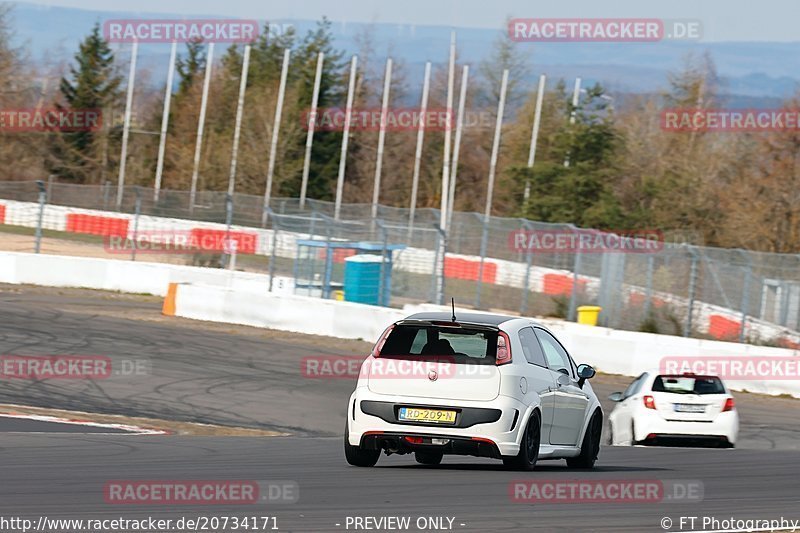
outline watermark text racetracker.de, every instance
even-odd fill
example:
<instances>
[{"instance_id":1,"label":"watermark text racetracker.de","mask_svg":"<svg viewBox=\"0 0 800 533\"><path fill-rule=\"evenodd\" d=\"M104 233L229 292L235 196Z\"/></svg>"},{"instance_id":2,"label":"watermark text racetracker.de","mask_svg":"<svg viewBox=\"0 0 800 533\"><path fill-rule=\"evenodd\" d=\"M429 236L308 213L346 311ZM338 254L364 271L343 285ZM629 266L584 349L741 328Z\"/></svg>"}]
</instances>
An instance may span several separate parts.
<instances>
[{"instance_id":1,"label":"watermark text racetracker.de","mask_svg":"<svg viewBox=\"0 0 800 533\"><path fill-rule=\"evenodd\" d=\"M533 230L520 230L510 231L508 238L508 245L513 252L550 253L624 253L643 254L660 252L664 247L664 234L659 230L630 230L607 232L583 229Z\"/></svg>"},{"instance_id":2,"label":"watermark text racetracker.de","mask_svg":"<svg viewBox=\"0 0 800 533\"><path fill-rule=\"evenodd\" d=\"M368 360L363 356L320 355L301 358L301 376L310 379L344 379L367 378L374 380L381 379L426 379L433 381L444 379L488 379L494 377L494 366L487 364L459 364L455 357L447 355L437 356L419 356L419 358L383 356Z\"/></svg>"},{"instance_id":3,"label":"watermark text racetracker.de","mask_svg":"<svg viewBox=\"0 0 800 533\"><path fill-rule=\"evenodd\" d=\"M258 243L258 236L254 233L206 229L193 229L191 230L140 230L134 235L111 235L104 237L104 248L107 253L116 254L128 254L134 251L144 254L191 254L201 252L228 253L234 249L240 253L255 253Z\"/></svg>"},{"instance_id":4,"label":"watermark text racetracker.de","mask_svg":"<svg viewBox=\"0 0 800 533\"><path fill-rule=\"evenodd\" d=\"M47 108L26 108L6 109L0 108L0 133L5 132L16 133L53 132L69 133L99 131L102 126L102 111L98 109L69 109Z\"/></svg>"},{"instance_id":5,"label":"watermark text racetracker.de","mask_svg":"<svg viewBox=\"0 0 800 533\"><path fill-rule=\"evenodd\" d=\"M0 354L0 380L20 379L25 380L39 380L58 379L77 380L86 379L93 380L108 379L114 376L137 376L150 375L152 370L150 360L146 358L128 358L112 360L109 356L91 355L67 355L29 356L5 354Z\"/></svg>"},{"instance_id":6,"label":"watermark text racetracker.de","mask_svg":"<svg viewBox=\"0 0 800 533\"><path fill-rule=\"evenodd\" d=\"M742 380L800 380L800 357L768 356L699 356L695 357L685 356L669 356L661 359L659 366L660 373L671 375L691 374L701 376L716 376L722 379L731 381Z\"/></svg>"},{"instance_id":7,"label":"watermark text racetracker.de","mask_svg":"<svg viewBox=\"0 0 800 533\"><path fill-rule=\"evenodd\" d=\"M289 480L260 481L254 480L111 480L104 485L103 495L105 503L115 505L225 505L292 504L299 501L300 491L298 482Z\"/></svg>"},{"instance_id":8,"label":"watermark text racetracker.de","mask_svg":"<svg viewBox=\"0 0 800 533\"><path fill-rule=\"evenodd\" d=\"M184 43L196 41L202 41L208 43L235 43L244 44L252 42L259 37L259 26L256 20L196 19L114 19L105 21L103 25L103 33L105 40L111 43L168 43L175 42Z\"/></svg>"},{"instance_id":9,"label":"watermark text racetracker.de","mask_svg":"<svg viewBox=\"0 0 800 533\"><path fill-rule=\"evenodd\" d=\"M662 130L670 132L730 132L753 133L775 131L783 132L800 130L800 109L783 108L769 109L755 109L749 108L729 109L671 108L661 111L660 124Z\"/></svg>"},{"instance_id":10,"label":"watermark text racetracker.de","mask_svg":"<svg viewBox=\"0 0 800 533\"><path fill-rule=\"evenodd\" d=\"M661 19L612 18L557 18L549 19L527 18L518 18L509 20L508 27L509 38L518 42L659 42L665 40L688 40L695 41L702 38L703 28L701 21L694 19L677 20Z\"/></svg>"},{"instance_id":11,"label":"watermark text racetracker.de","mask_svg":"<svg viewBox=\"0 0 800 533\"><path fill-rule=\"evenodd\" d=\"M312 128L316 131L342 132L347 124L350 131L375 132L379 131L394 132L416 132L420 130L440 132L456 129L460 125L465 130L488 130L495 126L496 118L491 110L466 110L458 123L451 108L428 108L423 111L419 108L405 107L395 107L384 110L379 107L370 107L350 108L349 114L347 108L339 107L327 107L314 110L308 109L300 114L301 127L307 131Z\"/></svg>"},{"instance_id":12,"label":"watermark text racetracker.de","mask_svg":"<svg viewBox=\"0 0 800 533\"><path fill-rule=\"evenodd\" d=\"M667 503L696 503L702 501L704 496L704 484L699 480L620 479L574 479L570 480L519 480L511 482L509 486L509 497L513 503L527 503L531 504L544 503L580 504L593 503L618 503L622 504L635 503L650 504Z\"/></svg>"}]
</instances>

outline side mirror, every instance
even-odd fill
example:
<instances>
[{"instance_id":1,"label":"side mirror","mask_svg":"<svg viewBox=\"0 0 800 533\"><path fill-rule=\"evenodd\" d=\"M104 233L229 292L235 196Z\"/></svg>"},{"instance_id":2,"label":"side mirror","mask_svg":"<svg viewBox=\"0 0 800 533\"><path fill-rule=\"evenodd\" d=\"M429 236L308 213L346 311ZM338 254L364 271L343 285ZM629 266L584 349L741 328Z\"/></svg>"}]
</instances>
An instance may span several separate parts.
<instances>
[{"instance_id":1,"label":"side mirror","mask_svg":"<svg viewBox=\"0 0 800 533\"><path fill-rule=\"evenodd\" d=\"M595 369L591 366L586 364L582 364L578 366L577 371L579 379L578 384L579 387L582 387L586 380L593 378L596 374Z\"/></svg>"},{"instance_id":2,"label":"side mirror","mask_svg":"<svg viewBox=\"0 0 800 533\"><path fill-rule=\"evenodd\" d=\"M615 392L608 396L608 399L613 402L620 402L624 399L623 397L623 393L621 392Z\"/></svg>"}]
</instances>

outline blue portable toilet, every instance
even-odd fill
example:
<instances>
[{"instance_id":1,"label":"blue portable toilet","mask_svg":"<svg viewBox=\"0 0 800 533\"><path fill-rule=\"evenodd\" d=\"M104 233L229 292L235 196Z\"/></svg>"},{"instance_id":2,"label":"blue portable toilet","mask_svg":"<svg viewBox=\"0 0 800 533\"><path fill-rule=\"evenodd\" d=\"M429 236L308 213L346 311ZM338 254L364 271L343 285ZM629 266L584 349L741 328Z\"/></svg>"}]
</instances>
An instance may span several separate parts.
<instances>
[{"instance_id":1,"label":"blue portable toilet","mask_svg":"<svg viewBox=\"0 0 800 533\"><path fill-rule=\"evenodd\" d=\"M381 288L381 267L384 259L379 255L361 254L345 258L344 279L344 292L346 301L374 305L379 305Z\"/></svg>"}]
</instances>

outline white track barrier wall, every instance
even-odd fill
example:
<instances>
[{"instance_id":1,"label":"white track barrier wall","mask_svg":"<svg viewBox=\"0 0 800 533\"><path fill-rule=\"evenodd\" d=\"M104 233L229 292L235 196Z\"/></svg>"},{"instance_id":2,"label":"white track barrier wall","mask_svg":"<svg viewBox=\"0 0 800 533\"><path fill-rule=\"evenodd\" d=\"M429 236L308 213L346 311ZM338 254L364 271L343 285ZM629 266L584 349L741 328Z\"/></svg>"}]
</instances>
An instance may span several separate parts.
<instances>
[{"instance_id":1,"label":"white track barrier wall","mask_svg":"<svg viewBox=\"0 0 800 533\"><path fill-rule=\"evenodd\" d=\"M112 223L127 222L127 237L133 238L133 215L129 214L47 204L44 215L44 228L60 231L77 231L70 227L70 218L92 217ZM139 219L139 231L145 233L149 231L168 232L201 230L223 231L227 228L224 224L142 215ZM521 263L486 257L484 274L489 277L487 283L519 288L523 288L526 265ZM741 323L741 312L696 300L693 311L694 323L698 331L715 335L711 323L712 318L725 320L734 325ZM36 203L0 199L0 223L35 228L39 207ZM784 339L788 346L800 345L800 335L779 325L748 317L745 328L745 335L767 340ZM434 251L425 249L408 248L395 255L394 268L403 271L426 275L431 275ZM562 293L557 288L555 293L549 292L546 281L548 277L557 279L571 287L572 272L565 270L560 270L537 266L531 266L528 287L531 291L553 295ZM272 250L273 232L269 230L242 226L231 226L232 232L240 232L256 237L255 253L259 255L270 255ZM297 252L296 241L311 235L281 231L276 240L276 255L285 258L294 258ZM665 293L653 292L654 299L682 309L689 304L684 298ZM480 257L448 253L447 260L454 262L461 261L474 268L480 261ZM584 284L589 294L595 294L599 287L600 279L579 275L579 283ZM646 294L643 288L630 285L624 287L624 298L642 297ZM446 274L449 268L445 265Z\"/></svg>"},{"instance_id":2,"label":"white track barrier wall","mask_svg":"<svg viewBox=\"0 0 800 533\"><path fill-rule=\"evenodd\" d=\"M362 340L374 342L389 324L413 313L428 310L449 311L449 308L425 304L405 306L402 310L300 296L263 293L248 293L220 287L192 285L179 285L176 294L175 314L182 317L219 322L226 322L310 334ZM788 357L800 362L800 351L794 350L617 330L581 325L566 321L540 320L559 336L578 363L587 363L604 373L637 376L647 370L657 370L664 357ZM727 381L728 386L735 390L777 395L788 394L800 398L800 380Z\"/></svg>"},{"instance_id":3,"label":"white track barrier wall","mask_svg":"<svg viewBox=\"0 0 800 533\"><path fill-rule=\"evenodd\" d=\"M276 277L272 293L268 293L269 279L266 275L178 265L10 252L0 252L0 283L29 284L57 287L70 287L165 295L171 283L178 284L175 296L175 315L193 319L253 326L310 334L374 342L389 324L412 313L428 310L446 310L450 308L426 304L408 305L401 309L386 308L293 295L292 279ZM608 329L546 319L541 321L556 333L579 363L593 364L600 372L634 376L646 370L657 369L662 357L699 357L722 356L779 357L800 358L800 351L794 350ZM727 382L733 389L774 395L787 394L800 398L800 381L795 380Z\"/></svg>"},{"instance_id":4,"label":"white track barrier wall","mask_svg":"<svg viewBox=\"0 0 800 533\"><path fill-rule=\"evenodd\" d=\"M12 284L28 284L55 287L84 288L165 296L170 283L199 283L255 293L267 293L269 286L269 275L189 266L131 261L11 252L0 252L0 282ZM273 289L277 295L283 292L292 292L292 279L277 277Z\"/></svg>"}]
</instances>

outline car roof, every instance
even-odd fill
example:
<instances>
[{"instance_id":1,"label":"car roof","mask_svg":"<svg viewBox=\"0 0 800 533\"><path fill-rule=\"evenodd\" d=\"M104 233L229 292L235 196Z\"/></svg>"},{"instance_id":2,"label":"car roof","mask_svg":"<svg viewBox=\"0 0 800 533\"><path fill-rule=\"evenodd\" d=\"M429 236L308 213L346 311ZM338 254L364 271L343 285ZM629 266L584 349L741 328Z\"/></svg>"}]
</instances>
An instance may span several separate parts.
<instances>
[{"instance_id":1,"label":"car roof","mask_svg":"<svg viewBox=\"0 0 800 533\"><path fill-rule=\"evenodd\" d=\"M484 313L462 312L456 311L456 321L460 323L496 326L514 320L520 319L521 317L510 316L497 314ZM452 312L423 312L408 316L403 320L436 321L450 322L452 319Z\"/></svg>"}]
</instances>

